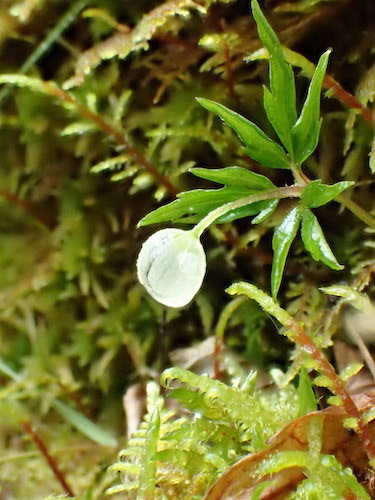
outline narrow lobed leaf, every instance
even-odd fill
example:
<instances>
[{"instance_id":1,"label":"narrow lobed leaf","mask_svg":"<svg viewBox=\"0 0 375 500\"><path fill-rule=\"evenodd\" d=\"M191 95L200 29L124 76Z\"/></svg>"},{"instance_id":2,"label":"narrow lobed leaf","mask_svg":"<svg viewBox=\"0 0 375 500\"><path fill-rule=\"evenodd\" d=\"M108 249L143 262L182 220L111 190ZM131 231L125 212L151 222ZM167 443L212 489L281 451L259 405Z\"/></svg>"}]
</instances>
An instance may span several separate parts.
<instances>
[{"instance_id":1,"label":"narrow lobed leaf","mask_svg":"<svg viewBox=\"0 0 375 500\"><path fill-rule=\"evenodd\" d=\"M291 210L275 230L272 243L274 254L271 275L271 288L273 297L276 298L279 289L281 284L284 268L288 252L293 241L297 234L302 214L302 210L300 206L298 206Z\"/></svg>"},{"instance_id":2,"label":"narrow lobed leaf","mask_svg":"<svg viewBox=\"0 0 375 500\"><path fill-rule=\"evenodd\" d=\"M269 218L275 211L278 205L279 201L278 199L273 199L268 201L266 205L252 221L252 224L258 224L263 222Z\"/></svg>"},{"instance_id":3,"label":"narrow lobed leaf","mask_svg":"<svg viewBox=\"0 0 375 500\"><path fill-rule=\"evenodd\" d=\"M259 35L264 45L267 49L269 53L270 77L270 91L265 88L264 95L264 105L269 119L288 152L293 156L293 145L291 135L291 130L297 118L296 111L296 101L294 76L292 68L288 63L285 58L282 47L275 33L268 22L260 8L257 0L252 0L252 12L257 25Z\"/></svg>"},{"instance_id":4,"label":"narrow lobed leaf","mask_svg":"<svg viewBox=\"0 0 375 500\"><path fill-rule=\"evenodd\" d=\"M332 185L328 185L324 184L319 180L315 180L308 184L302 193L301 198L303 202L307 207L312 208L316 208L326 204L333 200L337 196L342 192L350 187L356 183L349 181L344 181L336 183Z\"/></svg>"},{"instance_id":5,"label":"narrow lobed leaf","mask_svg":"<svg viewBox=\"0 0 375 500\"><path fill-rule=\"evenodd\" d=\"M316 261L321 261L334 270L340 270L344 267L338 263L333 253L326 240L321 227L316 217L308 208L303 213L301 234L302 236L302 240L306 249Z\"/></svg>"},{"instance_id":6,"label":"narrow lobed leaf","mask_svg":"<svg viewBox=\"0 0 375 500\"><path fill-rule=\"evenodd\" d=\"M300 115L292 130L292 136L294 152L294 158L297 165L303 163L313 152L318 144L321 120L320 119L320 99L322 83L328 63L328 59L331 51L329 49L321 56L311 81L307 96Z\"/></svg>"},{"instance_id":7,"label":"narrow lobed leaf","mask_svg":"<svg viewBox=\"0 0 375 500\"><path fill-rule=\"evenodd\" d=\"M266 177L241 167L234 166L230 167L216 169L198 168L193 168L189 171L194 175L198 177L228 186L230 185L235 186L246 187L250 189L257 189L261 190L274 189L275 185Z\"/></svg>"},{"instance_id":8,"label":"narrow lobed leaf","mask_svg":"<svg viewBox=\"0 0 375 500\"><path fill-rule=\"evenodd\" d=\"M224 204L260 191L275 189L275 185L266 177L239 167L229 167L218 169L193 168L190 173L202 178L225 185L224 188L213 190L196 189L178 194L178 199L149 213L137 225L142 226L170 220L177 220L188 223L193 223L197 222L214 209ZM265 200L235 209L218 218L216 223L226 223L244 217L257 214L265 210L259 222L271 214L277 206L277 200Z\"/></svg>"},{"instance_id":9,"label":"narrow lobed leaf","mask_svg":"<svg viewBox=\"0 0 375 500\"><path fill-rule=\"evenodd\" d=\"M246 196L255 192L255 190L249 190L245 188L227 186L223 188L215 190L208 190L200 189L183 192L178 195L178 199L164 206L162 206L148 214L138 223L138 227L171 220L179 220L184 217L183 222L195 223L217 207L224 204ZM253 214L258 213L259 209L254 210Z\"/></svg>"},{"instance_id":10,"label":"narrow lobed leaf","mask_svg":"<svg viewBox=\"0 0 375 500\"><path fill-rule=\"evenodd\" d=\"M239 114L228 108L216 102L203 98L196 98L200 105L209 111L215 113L229 126L234 130L246 146L246 151L251 158L268 167L273 168L278 168L289 169L289 161L287 156L283 149L266 135L259 127Z\"/></svg>"}]
</instances>

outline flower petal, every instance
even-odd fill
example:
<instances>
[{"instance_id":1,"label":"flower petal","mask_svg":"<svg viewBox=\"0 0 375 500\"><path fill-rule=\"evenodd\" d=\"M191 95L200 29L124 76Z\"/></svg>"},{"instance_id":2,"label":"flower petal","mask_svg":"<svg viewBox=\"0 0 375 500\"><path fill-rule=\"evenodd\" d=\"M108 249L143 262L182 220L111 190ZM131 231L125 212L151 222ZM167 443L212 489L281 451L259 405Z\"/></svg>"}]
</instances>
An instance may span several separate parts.
<instances>
[{"instance_id":1,"label":"flower petal","mask_svg":"<svg viewBox=\"0 0 375 500\"><path fill-rule=\"evenodd\" d=\"M192 300L201 287L206 270L206 258L204 250L199 240L188 231L178 229L168 228L159 231L152 235L143 245L139 254L137 262L138 279L154 299L167 306L176 308L185 306Z\"/></svg>"}]
</instances>

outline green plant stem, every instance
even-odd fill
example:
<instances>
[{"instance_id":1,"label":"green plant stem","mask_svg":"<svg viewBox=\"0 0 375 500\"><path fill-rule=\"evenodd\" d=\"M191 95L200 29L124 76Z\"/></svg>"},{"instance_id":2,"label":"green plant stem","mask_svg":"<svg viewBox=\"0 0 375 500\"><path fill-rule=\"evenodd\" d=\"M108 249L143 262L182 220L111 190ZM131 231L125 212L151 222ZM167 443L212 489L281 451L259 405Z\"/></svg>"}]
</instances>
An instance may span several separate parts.
<instances>
[{"instance_id":1,"label":"green plant stem","mask_svg":"<svg viewBox=\"0 0 375 500\"><path fill-rule=\"evenodd\" d=\"M221 313L215 329L215 345L214 368L214 379L220 379L220 358L224 342L223 340L226 326L230 318L237 308L244 303L248 299L243 296L241 297L237 297L227 304L224 308Z\"/></svg>"},{"instance_id":2,"label":"green plant stem","mask_svg":"<svg viewBox=\"0 0 375 500\"><path fill-rule=\"evenodd\" d=\"M374 229L375 229L375 218L365 211L365 210L352 200L348 198L345 195L341 194L336 197L336 200L339 202L349 210L357 217L361 220L367 225Z\"/></svg>"},{"instance_id":3,"label":"green plant stem","mask_svg":"<svg viewBox=\"0 0 375 500\"><path fill-rule=\"evenodd\" d=\"M200 238L202 234L216 219L232 210L257 202L272 199L280 199L292 197L300 197L304 186L297 185L289 186L268 191L265 191L247 196L225 204L213 210L202 219L191 231L195 237Z\"/></svg>"},{"instance_id":4,"label":"green plant stem","mask_svg":"<svg viewBox=\"0 0 375 500\"><path fill-rule=\"evenodd\" d=\"M304 330L301 325L297 322L284 310L267 294L250 283L241 282L231 285L226 291L231 295L242 294L254 300L266 311L277 319L286 328L285 335L314 360L320 373L329 378L332 382L332 393L341 398L346 413L357 421L358 425L356 432L369 459L371 465L374 466L375 460L375 444L368 426L363 420L360 413L353 400L346 390L343 382L335 370L321 350Z\"/></svg>"},{"instance_id":5,"label":"green plant stem","mask_svg":"<svg viewBox=\"0 0 375 500\"><path fill-rule=\"evenodd\" d=\"M375 218L369 214L360 206L357 203L350 199L344 194L340 194L335 199L349 210L358 218L367 225L375 229ZM308 183L312 182L303 172L292 165L291 168L295 178L296 182L307 185Z\"/></svg>"}]
</instances>

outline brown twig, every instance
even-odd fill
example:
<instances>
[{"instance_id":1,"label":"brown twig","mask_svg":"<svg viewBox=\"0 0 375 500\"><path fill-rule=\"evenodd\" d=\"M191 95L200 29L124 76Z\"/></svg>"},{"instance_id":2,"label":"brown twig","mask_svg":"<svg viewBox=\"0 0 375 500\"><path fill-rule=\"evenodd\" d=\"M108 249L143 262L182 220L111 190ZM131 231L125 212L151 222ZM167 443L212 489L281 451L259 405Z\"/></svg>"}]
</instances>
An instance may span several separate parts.
<instances>
[{"instance_id":1,"label":"brown twig","mask_svg":"<svg viewBox=\"0 0 375 500\"><path fill-rule=\"evenodd\" d=\"M38 448L46 460L53 473L57 480L61 485L65 492L70 498L75 496L71 488L67 482L62 472L59 468L55 458L51 456L48 450L46 445L39 435L32 429L31 425L27 422L22 422L22 426L26 433L30 435Z\"/></svg>"},{"instance_id":2,"label":"brown twig","mask_svg":"<svg viewBox=\"0 0 375 500\"><path fill-rule=\"evenodd\" d=\"M136 162L140 165L154 178L157 183L165 188L169 195L174 196L176 195L178 191L169 180L167 177L160 173L157 169L136 147L129 143L124 136L123 132L117 129L98 114L94 112L78 101L70 94L50 82L43 82L43 85L47 93L57 98L62 102L73 105L78 112L87 119L94 123L99 129L107 135L113 138L115 142L131 155Z\"/></svg>"},{"instance_id":3,"label":"brown twig","mask_svg":"<svg viewBox=\"0 0 375 500\"><path fill-rule=\"evenodd\" d=\"M0 196L4 198L10 202L20 207L26 213L48 229L51 230L52 228L51 222L46 220L46 218L39 214L30 203L14 194L9 192L2 188L0 188Z\"/></svg>"}]
</instances>

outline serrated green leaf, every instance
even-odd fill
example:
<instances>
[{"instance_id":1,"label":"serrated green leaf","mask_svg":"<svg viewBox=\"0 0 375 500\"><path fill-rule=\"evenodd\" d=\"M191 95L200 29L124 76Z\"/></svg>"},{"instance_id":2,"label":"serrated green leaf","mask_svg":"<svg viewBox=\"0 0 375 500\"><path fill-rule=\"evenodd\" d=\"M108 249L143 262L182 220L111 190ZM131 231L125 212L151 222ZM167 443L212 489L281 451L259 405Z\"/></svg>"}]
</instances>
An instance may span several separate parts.
<instances>
[{"instance_id":1,"label":"serrated green leaf","mask_svg":"<svg viewBox=\"0 0 375 500\"><path fill-rule=\"evenodd\" d=\"M190 171L196 176L226 185L223 189L209 190L200 189L183 192L177 195L178 199L167 205L163 206L148 214L139 222L138 226L142 226L169 220L176 220L187 223L196 223L211 211L220 206L231 201L262 191L274 189L275 185L271 181L265 177L240 167L226 167L228 168L216 169L195 168ZM217 219L216 223L226 223L241 218L256 214L269 207L270 201L266 200L238 208L227 213Z\"/></svg>"},{"instance_id":2,"label":"serrated green leaf","mask_svg":"<svg viewBox=\"0 0 375 500\"><path fill-rule=\"evenodd\" d=\"M202 218L217 207L224 204L246 196L257 191L254 190L242 189L238 187L226 187L216 190L207 190L201 189L184 192L178 194L178 199L167 205L161 207L146 215L138 224L139 227L151 224L188 217L187 219L181 221L191 223Z\"/></svg>"},{"instance_id":3,"label":"serrated green leaf","mask_svg":"<svg viewBox=\"0 0 375 500\"><path fill-rule=\"evenodd\" d=\"M349 181L343 181L332 185L328 185L324 184L319 180L315 180L308 184L304 189L302 193L301 198L303 202L307 207L312 208L316 208L326 204L333 200L336 196L356 183Z\"/></svg>"},{"instance_id":4,"label":"serrated green leaf","mask_svg":"<svg viewBox=\"0 0 375 500\"><path fill-rule=\"evenodd\" d=\"M273 214L276 209L278 205L279 201L278 199L272 199L267 202L267 204L252 221L252 224L258 224L263 222Z\"/></svg>"},{"instance_id":5,"label":"serrated green leaf","mask_svg":"<svg viewBox=\"0 0 375 500\"><path fill-rule=\"evenodd\" d=\"M235 167L229 167L216 169L198 168L193 168L189 170L195 176L221 184L229 186L229 185L233 186L246 187L250 189L263 190L274 189L275 185L266 177L241 167L233 166Z\"/></svg>"},{"instance_id":6,"label":"serrated green leaf","mask_svg":"<svg viewBox=\"0 0 375 500\"><path fill-rule=\"evenodd\" d=\"M321 261L334 270L341 270L344 266L340 265L337 261L325 238L323 231L316 217L310 210L306 209L303 214L301 236L302 234L302 240L306 249L316 261Z\"/></svg>"},{"instance_id":7,"label":"serrated green leaf","mask_svg":"<svg viewBox=\"0 0 375 500\"><path fill-rule=\"evenodd\" d=\"M143 452L140 474L139 475L139 488L137 494L137 500L153 499L154 495L156 476L156 471L157 467L156 462L155 455L157 451L157 446L159 438L160 428L160 414L158 408L155 409L150 419L146 435L146 440Z\"/></svg>"},{"instance_id":8,"label":"serrated green leaf","mask_svg":"<svg viewBox=\"0 0 375 500\"><path fill-rule=\"evenodd\" d=\"M291 155L293 154L293 145L291 137L291 130L297 119L296 110L295 84L293 70L286 60L278 38L265 17L256 0L252 0L252 12L257 25L259 35L270 56L269 62L270 68L270 91L265 88L264 99L264 104L269 119L284 145Z\"/></svg>"},{"instance_id":9,"label":"serrated green leaf","mask_svg":"<svg viewBox=\"0 0 375 500\"><path fill-rule=\"evenodd\" d=\"M288 252L293 241L296 236L299 227L302 214L301 206L298 206L291 210L275 230L272 243L274 254L271 275L271 288L273 297L276 298L282 279L285 264Z\"/></svg>"},{"instance_id":10,"label":"serrated green leaf","mask_svg":"<svg viewBox=\"0 0 375 500\"><path fill-rule=\"evenodd\" d=\"M279 108L279 103L277 98L271 93L267 87L264 87L264 98L263 100L266 113L269 120L287 151L293 156L293 148L291 134L291 126L289 122L288 116Z\"/></svg>"},{"instance_id":11,"label":"serrated green leaf","mask_svg":"<svg viewBox=\"0 0 375 500\"><path fill-rule=\"evenodd\" d=\"M239 114L228 108L218 103L202 98L197 98L198 103L209 111L215 113L229 126L234 130L246 146L245 150L250 157L262 164L271 168L280 168L289 169L289 164L288 157L282 148L272 140L256 125Z\"/></svg>"},{"instance_id":12,"label":"serrated green leaf","mask_svg":"<svg viewBox=\"0 0 375 500\"><path fill-rule=\"evenodd\" d=\"M292 136L295 162L299 165L305 161L313 152L318 144L321 120L320 119L320 97L322 84L329 58L330 49L321 56L310 84L309 90L300 115L297 121L292 128Z\"/></svg>"},{"instance_id":13,"label":"serrated green leaf","mask_svg":"<svg viewBox=\"0 0 375 500\"><path fill-rule=\"evenodd\" d=\"M266 208L269 201L265 200L240 207L230 211L219 217L214 222L222 224L231 222L238 219L243 218L257 214L262 212Z\"/></svg>"}]
</instances>

